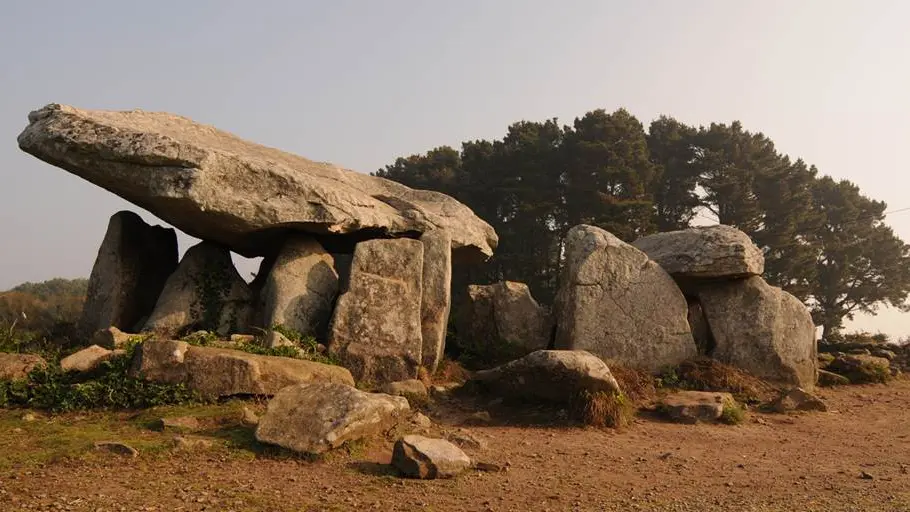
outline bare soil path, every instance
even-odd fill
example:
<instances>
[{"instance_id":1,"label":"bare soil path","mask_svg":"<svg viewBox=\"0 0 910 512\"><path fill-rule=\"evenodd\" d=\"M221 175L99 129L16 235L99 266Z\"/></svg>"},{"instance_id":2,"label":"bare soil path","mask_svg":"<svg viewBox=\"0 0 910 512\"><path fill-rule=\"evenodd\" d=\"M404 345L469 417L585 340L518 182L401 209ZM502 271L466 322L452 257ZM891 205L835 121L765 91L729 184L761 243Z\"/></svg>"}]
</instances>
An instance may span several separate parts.
<instances>
[{"instance_id":1,"label":"bare soil path","mask_svg":"<svg viewBox=\"0 0 910 512\"><path fill-rule=\"evenodd\" d=\"M160 410L137 416L94 413L22 420L25 411L0 411L0 510L144 511L267 511L370 510L395 511L707 511L910 511L910 380L901 380L889 385L847 387L819 392L829 405L830 412L783 415L751 413L742 425L674 425L643 417L621 432L578 427L493 425L466 427L488 443L483 450L467 450L475 459L509 466L502 472L472 472L447 481L416 481L397 478L387 465L391 446L384 441L314 461L287 457L250 448L249 431L232 422L241 404L231 403L193 413L210 419L205 435L216 440L215 447L188 451L169 448L173 435L151 431L146 424ZM101 439L123 439L140 450L135 460L90 450L91 442Z\"/></svg>"}]
</instances>

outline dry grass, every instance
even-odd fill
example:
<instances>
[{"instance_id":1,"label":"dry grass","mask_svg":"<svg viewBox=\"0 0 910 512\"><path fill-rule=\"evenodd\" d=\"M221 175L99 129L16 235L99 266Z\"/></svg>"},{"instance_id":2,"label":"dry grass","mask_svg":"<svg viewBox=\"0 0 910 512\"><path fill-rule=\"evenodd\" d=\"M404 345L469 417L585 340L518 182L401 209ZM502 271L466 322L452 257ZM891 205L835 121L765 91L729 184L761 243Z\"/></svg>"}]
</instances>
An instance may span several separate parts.
<instances>
[{"instance_id":1,"label":"dry grass","mask_svg":"<svg viewBox=\"0 0 910 512\"><path fill-rule=\"evenodd\" d=\"M731 393L740 401L748 403L758 403L767 401L776 396L777 390L774 386L755 376L743 370L706 358L698 358L681 363L675 370L680 386L688 389L704 391L726 391Z\"/></svg>"},{"instance_id":2,"label":"dry grass","mask_svg":"<svg viewBox=\"0 0 910 512\"><path fill-rule=\"evenodd\" d=\"M617 381L624 395L631 401L637 404L642 404L647 403L656 398L657 394L654 377L648 372L619 365L614 363L608 365L612 374Z\"/></svg>"},{"instance_id":3,"label":"dry grass","mask_svg":"<svg viewBox=\"0 0 910 512\"><path fill-rule=\"evenodd\" d=\"M629 424L634 413L634 407L629 399L625 395L616 393L597 392L593 393L583 391L574 402L571 407L575 417L584 424L597 427L621 428Z\"/></svg>"},{"instance_id":4,"label":"dry grass","mask_svg":"<svg viewBox=\"0 0 910 512\"><path fill-rule=\"evenodd\" d=\"M440 363L438 368L432 380L439 383L452 383L450 382L462 383L466 382L470 377L470 372L463 367L459 362L447 359L443 359Z\"/></svg>"}]
</instances>

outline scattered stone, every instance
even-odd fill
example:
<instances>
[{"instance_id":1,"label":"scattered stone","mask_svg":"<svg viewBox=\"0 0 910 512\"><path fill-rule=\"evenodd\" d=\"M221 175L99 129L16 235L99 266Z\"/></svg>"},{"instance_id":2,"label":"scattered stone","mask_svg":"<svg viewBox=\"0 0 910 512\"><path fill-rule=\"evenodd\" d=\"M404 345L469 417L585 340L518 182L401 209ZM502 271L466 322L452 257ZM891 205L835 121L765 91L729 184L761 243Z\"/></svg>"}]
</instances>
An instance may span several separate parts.
<instances>
[{"instance_id":1,"label":"scattered stone","mask_svg":"<svg viewBox=\"0 0 910 512\"><path fill-rule=\"evenodd\" d=\"M471 414L465 421L466 424L480 425L484 424L488 424L492 422L492 418L489 412L485 411L478 411Z\"/></svg>"},{"instance_id":2,"label":"scattered stone","mask_svg":"<svg viewBox=\"0 0 910 512\"><path fill-rule=\"evenodd\" d=\"M556 299L557 325L555 345L557 349L586 350L601 358L632 367L655 372L665 367L673 366L696 355L697 351L687 319L687 302L673 279L656 263L648 259L647 255L602 229L580 224L569 231L565 242L566 260Z\"/></svg>"},{"instance_id":3,"label":"scattered stone","mask_svg":"<svg viewBox=\"0 0 910 512\"><path fill-rule=\"evenodd\" d=\"M865 471L861 471L860 473L860 477L861 479L870 480L874 479L873 475Z\"/></svg>"},{"instance_id":4,"label":"scattered stone","mask_svg":"<svg viewBox=\"0 0 910 512\"><path fill-rule=\"evenodd\" d=\"M723 225L714 225L653 234L639 239L632 244L676 278L739 278L762 274L764 270L764 257L762 252L753 242L747 234L731 226Z\"/></svg>"},{"instance_id":5,"label":"scattered stone","mask_svg":"<svg viewBox=\"0 0 910 512\"><path fill-rule=\"evenodd\" d=\"M408 239L376 239L359 243L355 250L348 289L338 299L331 325L328 344L330 352L337 355L358 381L378 384L416 378L422 359L421 299L422 293L423 243Z\"/></svg>"},{"instance_id":6,"label":"scattered stone","mask_svg":"<svg viewBox=\"0 0 910 512\"><path fill-rule=\"evenodd\" d=\"M469 457L460 449L448 441L415 435L408 435L397 441L393 449L392 464L405 476L413 478L426 479L449 478L456 476L470 467L472 463Z\"/></svg>"},{"instance_id":7,"label":"scattered stone","mask_svg":"<svg viewBox=\"0 0 910 512\"><path fill-rule=\"evenodd\" d=\"M40 357L36 355L30 354L4 353L0 352L0 381L9 381L22 380L27 378L30 372L39 367L46 367L46 362Z\"/></svg>"},{"instance_id":8,"label":"scattered stone","mask_svg":"<svg viewBox=\"0 0 910 512\"><path fill-rule=\"evenodd\" d=\"M28 412L30 413L25 413L21 418L22 421L29 423L34 422L38 420L38 416L33 413Z\"/></svg>"},{"instance_id":9,"label":"scattered stone","mask_svg":"<svg viewBox=\"0 0 910 512\"><path fill-rule=\"evenodd\" d=\"M127 444L121 442L107 441L94 442L95 449L101 451L107 451L116 454L126 456L132 458L136 458L139 454L137 450Z\"/></svg>"},{"instance_id":10,"label":"scattered stone","mask_svg":"<svg viewBox=\"0 0 910 512\"><path fill-rule=\"evenodd\" d=\"M854 355L858 355L871 356L872 352L868 349L864 348L850 348L852 349L847 349L847 354Z\"/></svg>"},{"instance_id":11,"label":"scattered stone","mask_svg":"<svg viewBox=\"0 0 910 512\"><path fill-rule=\"evenodd\" d=\"M816 330L809 311L799 299L780 289L769 285L760 277L752 277L747 279L704 286L699 292L699 299L705 312L715 344L712 357L723 363L743 369L760 378L773 382L797 386L810 390L815 386L817 365Z\"/></svg>"},{"instance_id":12,"label":"scattered stone","mask_svg":"<svg viewBox=\"0 0 910 512\"><path fill-rule=\"evenodd\" d=\"M771 404L771 408L775 411L781 413L792 411L818 411L823 412L827 411L827 406L820 398L813 394L808 392L801 388L797 387L785 391Z\"/></svg>"},{"instance_id":13,"label":"scattered stone","mask_svg":"<svg viewBox=\"0 0 910 512\"><path fill-rule=\"evenodd\" d=\"M105 188L143 208L191 236L221 244L246 257L274 255L290 230L308 232L342 244L377 232L400 237L442 228L451 234L456 255L469 260L486 260L499 242L493 229L463 204L446 195L434 191L415 190L386 179L343 169L247 141L228 133L173 114L138 110L123 112L78 109L70 106L51 104L29 114L29 124L17 138L21 150Z\"/></svg>"},{"instance_id":14,"label":"scattered stone","mask_svg":"<svg viewBox=\"0 0 910 512\"><path fill-rule=\"evenodd\" d=\"M178 250L176 234L173 229L148 225L135 212L121 211L111 217L89 278L86 299L78 325L78 331L85 336L112 326L121 329L132 330L142 328L141 322L150 315L167 279L177 266Z\"/></svg>"},{"instance_id":15,"label":"scattered stone","mask_svg":"<svg viewBox=\"0 0 910 512\"><path fill-rule=\"evenodd\" d=\"M874 349L870 355L886 359L890 361L894 360L897 356L895 352L885 349Z\"/></svg>"},{"instance_id":16,"label":"scattered stone","mask_svg":"<svg viewBox=\"0 0 910 512\"><path fill-rule=\"evenodd\" d=\"M208 449L214 446L213 440L195 436L175 436L172 440L175 448L181 450L185 450Z\"/></svg>"},{"instance_id":17,"label":"scattered stone","mask_svg":"<svg viewBox=\"0 0 910 512\"><path fill-rule=\"evenodd\" d=\"M540 306L531 294L527 285L519 282L505 281L489 285L470 285L457 312L456 318L460 348L481 357L488 363L499 364L534 351L547 348L551 338L552 322L548 308Z\"/></svg>"},{"instance_id":18,"label":"scattered stone","mask_svg":"<svg viewBox=\"0 0 910 512\"><path fill-rule=\"evenodd\" d=\"M828 365L827 370L846 377L852 384L873 383L879 383L884 382L891 378L890 367L890 362L888 359L867 355L861 355L841 354L833 362Z\"/></svg>"},{"instance_id":19,"label":"scattered stone","mask_svg":"<svg viewBox=\"0 0 910 512\"><path fill-rule=\"evenodd\" d=\"M592 393L602 392L613 395L621 393L619 385L604 362L589 352L579 350L575 351L563 350L539 350L519 359L490 370L477 371L471 379L500 396L523 400L542 401L566 404L585 392Z\"/></svg>"},{"instance_id":20,"label":"scattered stone","mask_svg":"<svg viewBox=\"0 0 910 512\"><path fill-rule=\"evenodd\" d=\"M326 332L332 311L332 306L338 293L338 275L335 270L333 257L314 239L305 235L296 235L289 238L284 244L270 270L260 293L261 309L263 316L263 325L270 326L280 325L306 335L322 337Z\"/></svg>"},{"instance_id":21,"label":"scattered stone","mask_svg":"<svg viewBox=\"0 0 910 512\"><path fill-rule=\"evenodd\" d=\"M388 383L382 387L382 392L394 396L403 396L411 401L412 399L423 400L425 401L428 397L428 391L426 386L422 381L415 379Z\"/></svg>"},{"instance_id":22,"label":"scattered stone","mask_svg":"<svg viewBox=\"0 0 910 512\"><path fill-rule=\"evenodd\" d=\"M495 473L504 472L507 470L507 466L502 466L498 464L486 462L476 462L473 467L475 470L483 472L491 472Z\"/></svg>"},{"instance_id":23,"label":"scattered stone","mask_svg":"<svg viewBox=\"0 0 910 512\"><path fill-rule=\"evenodd\" d=\"M144 342L136 352L133 374L148 381L171 384L185 384L188 388L208 397L221 397L237 395L273 395L283 388L291 385L310 382L329 382L350 385L355 384L352 375L344 367L291 358L259 355L229 349L193 346L181 341L149 340Z\"/></svg>"},{"instance_id":24,"label":"scattered stone","mask_svg":"<svg viewBox=\"0 0 910 512\"><path fill-rule=\"evenodd\" d=\"M133 339L137 339L141 335L127 333L122 331L116 327L111 327L101 329L95 332L90 339L90 344L100 346L109 349L117 349L128 345Z\"/></svg>"},{"instance_id":25,"label":"scattered stone","mask_svg":"<svg viewBox=\"0 0 910 512\"><path fill-rule=\"evenodd\" d=\"M204 241L188 249L174 273L169 277L150 317L143 330L174 334L193 329L206 329L226 337L230 332L245 331L249 326L253 310L253 295L249 286L238 273L233 264L229 251L224 247Z\"/></svg>"},{"instance_id":26,"label":"scattered stone","mask_svg":"<svg viewBox=\"0 0 910 512\"><path fill-rule=\"evenodd\" d=\"M200 430L200 423L195 417L187 416L181 417L173 417L160 419L157 426L158 430L176 432L192 432Z\"/></svg>"},{"instance_id":27,"label":"scattered stone","mask_svg":"<svg viewBox=\"0 0 910 512\"><path fill-rule=\"evenodd\" d=\"M60 366L63 371L84 372L92 371L99 367L102 363L114 357L114 351L102 347L97 345L91 345L91 346L79 351L60 360Z\"/></svg>"},{"instance_id":28,"label":"scattered stone","mask_svg":"<svg viewBox=\"0 0 910 512\"><path fill-rule=\"evenodd\" d=\"M417 427L426 430L432 428L433 424L432 420L428 417L420 412L416 412L410 421Z\"/></svg>"},{"instance_id":29,"label":"scattered stone","mask_svg":"<svg viewBox=\"0 0 910 512\"><path fill-rule=\"evenodd\" d=\"M275 348L287 346L288 347L297 347L297 344L292 341L278 331L268 331L263 338L263 345L268 348Z\"/></svg>"},{"instance_id":30,"label":"scattered stone","mask_svg":"<svg viewBox=\"0 0 910 512\"><path fill-rule=\"evenodd\" d=\"M451 234L442 230L433 230L423 234L420 239L424 247L422 278L421 325L423 343L422 350L422 365L432 373L436 370L443 357L451 304L452 254Z\"/></svg>"},{"instance_id":31,"label":"scattered stone","mask_svg":"<svg viewBox=\"0 0 910 512\"><path fill-rule=\"evenodd\" d=\"M730 393L716 392L686 391L680 391L662 398L657 409L674 422L691 424L702 422L712 422L721 418L725 407L732 407L737 404Z\"/></svg>"},{"instance_id":32,"label":"scattered stone","mask_svg":"<svg viewBox=\"0 0 910 512\"><path fill-rule=\"evenodd\" d=\"M830 353L818 353L817 358L818 368L821 370L826 369L829 364L835 360L835 356Z\"/></svg>"},{"instance_id":33,"label":"scattered stone","mask_svg":"<svg viewBox=\"0 0 910 512\"><path fill-rule=\"evenodd\" d=\"M487 449L487 442L482 438L478 436L474 433L466 429L458 429L458 430L445 433L445 438L455 444L464 449L481 451Z\"/></svg>"},{"instance_id":34,"label":"scattered stone","mask_svg":"<svg viewBox=\"0 0 910 512\"><path fill-rule=\"evenodd\" d=\"M254 427L258 425L260 418L254 411L247 407L243 407L242 411L241 424L250 427Z\"/></svg>"},{"instance_id":35,"label":"scattered stone","mask_svg":"<svg viewBox=\"0 0 910 512\"><path fill-rule=\"evenodd\" d=\"M849 385L850 381L848 378L829 371L820 369L818 372L818 386L828 387L844 385Z\"/></svg>"},{"instance_id":36,"label":"scattered stone","mask_svg":"<svg viewBox=\"0 0 910 512\"><path fill-rule=\"evenodd\" d=\"M401 397L364 392L343 384L323 382L296 385L283 388L269 403L267 411L260 419L255 436L261 442L277 445L297 452L318 454L340 446L346 442L358 440L379 434L402 419L410 410L407 400Z\"/></svg>"},{"instance_id":37,"label":"scattered stone","mask_svg":"<svg viewBox=\"0 0 910 512\"><path fill-rule=\"evenodd\" d=\"M255 335L247 334L231 334L229 338L230 342L237 344L246 344L253 343L256 339Z\"/></svg>"}]
</instances>

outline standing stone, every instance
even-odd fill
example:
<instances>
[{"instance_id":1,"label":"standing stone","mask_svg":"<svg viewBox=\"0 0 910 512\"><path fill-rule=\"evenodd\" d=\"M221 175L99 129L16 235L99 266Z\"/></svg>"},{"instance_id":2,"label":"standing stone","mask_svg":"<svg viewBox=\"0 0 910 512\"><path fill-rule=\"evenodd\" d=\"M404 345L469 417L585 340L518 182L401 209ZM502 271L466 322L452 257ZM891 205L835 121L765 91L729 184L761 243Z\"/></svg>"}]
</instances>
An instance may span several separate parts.
<instances>
[{"instance_id":1,"label":"standing stone","mask_svg":"<svg viewBox=\"0 0 910 512\"><path fill-rule=\"evenodd\" d=\"M324 250L320 244L310 237L296 236L288 239L280 251L274 264L269 272L260 294L264 327L268 328L279 325L292 329L304 335L323 337L331 316L331 309L338 291L338 275L334 269L332 256Z\"/></svg>"},{"instance_id":2,"label":"standing stone","mask_svg":"<svg viewBox=\"0 0 910 512\"><path fill-rule=\"evenodd\" d=\"M758 377L774 382L793 385L811 390L816 383L817 351L815 338L816 330L808 309L797 298L778 288L770 286L761 278L756 276L748 279L715 284L703 287L699 293L699 299L705 313L715 344L712 357L724 363L744 369Z\"/></svg>"},{"instance_id":3,"label":"standing stone","mask_svg":"<svg viewBox=\"0 0 910 512\"><path fill-rule=\"evenodd\" d=\"M253 295L248 285L240 276L233 265L229 251L224 247L208 242L202 242L187 250L176 271L169 277L144 330L175 334L202 329L216 332L223 336L233 332L242 332L247 330L252 313Z\"/></svg>"},{"instance_id":4,"label":"standing stone","mask_svg":"<svg viewBox=\"0 0 910 512\"><path fill-rule=\"evenodd\" d=\"M358 381L382 383L416 378L421 362L422 343L421 312L422 282L424 246L420 241L408 239L377 239L360 242L355 249L350 275L349 287L338 299L331 324L328 343L330 352L337 355Z\"/></svg>"},{"instance_id":5,"label":"standing stone","mask_svg":"<svg viewBox=\"0 0 910 512\"><path fill-rule=\"evenodd\" d=\"M421 322L423 343L422 352L423 366L431 372L435 372L443 356L451 302L451 281L452 275L451 236L445 231L438 230L425 233L420 239L424 247L422 283Z\"/></svg>"},{"instance_id":6,"label":"standing stone","mask_svg":"<svg viewBox=\"0 0 910 512\"><path fill-rule=\"evenodd\" d=\"M457 314L457 324L460 348L486 363L499 364L528 354L536 350L546 349L549 344L552 324L549 310L536 302L525 283L505 281L489 285L470 285Z\"/></svg>"},{"instance_id":7,"label":"standing stone","mask_svg":"<svg viewBox=\"0 0 910 512\"><path fill-rule=\"evenodd\" d=\"M697 350L687 320L687 302L673 279L656 263L639 250L600 228L580 224L569 231L566 242L566 262L557 296L557 318L556 349L586 350L606 361L656 372L667 366L674 366L696 354Z\"/></svg>"},{"instance_id":8,"label":"standing stone","mask_svg":"<svg viewBox=\"0 0 910 512\"><path fill-rule=\"evenodd\" d=\"M86 336L111 326L130 331L140 328L141 322L148 318L167 279L177 266L178 250L175 230L146 224L136 213L121 210L110 218L107 230L96 258L89 280L86 300L79 323L79 331Z\"/></svg>"},{"instance_id":9,"label":"standing stone","mask_svg":"<svg viewBox=\"0 0 910 512\"><path fill-rule=\"evenodd\" d=\"M739 278L762 274L764 267L764 257L761 251L746 233L728 225L717 225L690 228L683 230L653 234L642 238L632 244L642 251L674 277L699 278Z\"/></svg>"}]
</instances>

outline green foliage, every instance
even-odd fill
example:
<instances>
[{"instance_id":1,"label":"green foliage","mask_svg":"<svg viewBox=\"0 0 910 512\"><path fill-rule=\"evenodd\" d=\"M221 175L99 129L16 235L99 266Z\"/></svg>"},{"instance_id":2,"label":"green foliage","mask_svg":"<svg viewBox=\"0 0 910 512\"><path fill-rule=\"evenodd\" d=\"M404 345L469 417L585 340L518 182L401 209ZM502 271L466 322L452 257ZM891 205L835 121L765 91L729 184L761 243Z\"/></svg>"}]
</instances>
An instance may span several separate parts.
<instances>
[{"instance_id":1,"label":"green foliage","mask_svg":"<svg viewBox=\"0 0 910 512\"><path fill-rule=\"evenodd\" d=\"M274 355L284 357L291 357L308 360L325 364L337 365L341 365L340 360L332 354L319 351L319 343L317 339L310 335L305 335L296 330L283 325L273 325L272 330L282 335L295 344L295 347L276 347L271 349L260 346L253 350L261 350L264 355ZM248 345L250 348L254 345Z\"/></svg>"},{"instance_id":2,"label":"green foliage","mask_svg":"<svg viewBox=\"0 0 910 512\"><path fill-rule=\"evenodd\" d=\"M720 419L721 422L730 425L734 425L741 424L745 418L745 408L739 404L733 403L735 404L726 404L724 405Z\"/></svg>"},{"instance_id":3,"label":"green foliage","mask_svg":"<svg viewBox=\"0 0 910 512\"><path fill-rule=\"evenodd\" d=\"M34 369L25 380L0 383L0 407L22 406L58 412L98 408L119 409L135 409L163 405L198 402L201 398L182 385L167 385L148 382L130 377L129 371L135 346L129 346L126 355L113 358L105 362L89 376L63 372L56 363Z\"/></svg>"},{"instance_id":4,"label":"green foliage","mask_svg":"<svg viewBox=\"0 0 910 512\"><path fill-rule=\"evenodd\" d=\"M212 332L203 330L199 330L182 337L180 340L196 346L208 346L219 340L218 335Z\"/></svg>"}]
</instances>

